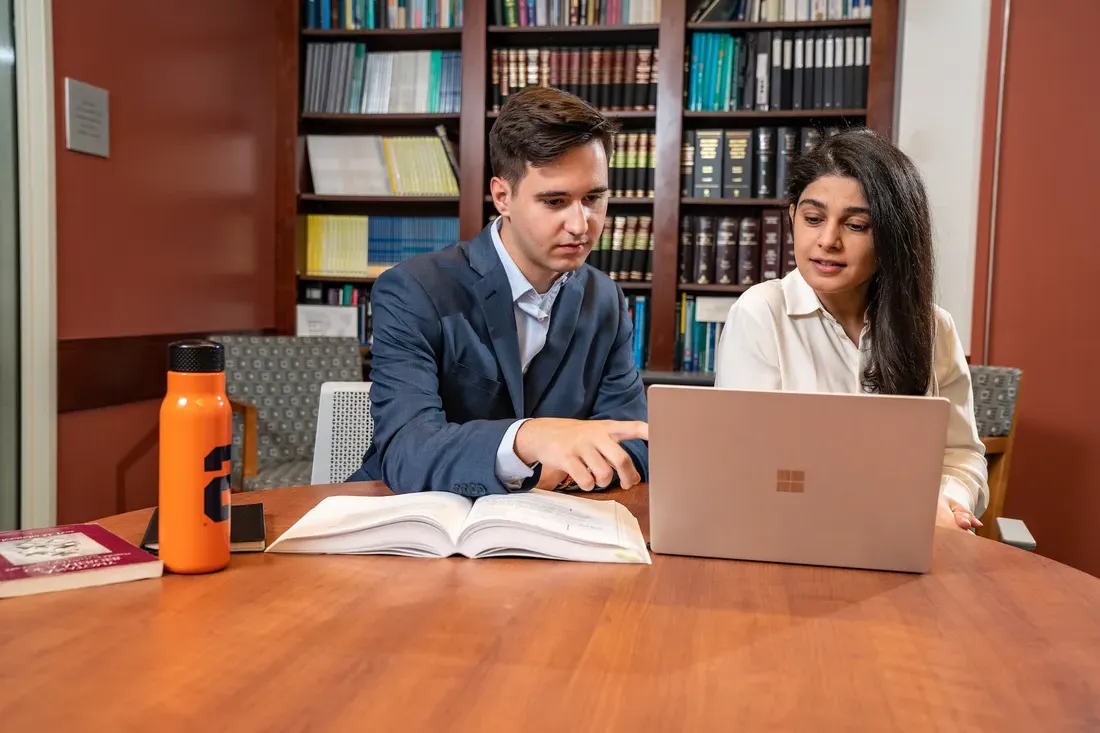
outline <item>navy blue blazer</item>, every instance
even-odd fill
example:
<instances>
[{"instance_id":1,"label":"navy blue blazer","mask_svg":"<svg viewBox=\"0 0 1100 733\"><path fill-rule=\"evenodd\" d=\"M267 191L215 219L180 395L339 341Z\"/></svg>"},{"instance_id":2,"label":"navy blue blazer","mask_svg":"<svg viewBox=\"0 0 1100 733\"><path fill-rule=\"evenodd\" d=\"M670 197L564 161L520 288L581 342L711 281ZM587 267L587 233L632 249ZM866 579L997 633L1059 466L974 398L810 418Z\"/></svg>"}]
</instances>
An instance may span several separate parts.
<instances>
[{"instance_id":1,"label":"navy blue blazer","mask_svg":"<svg viewBox=\"0 0 1100 733\"><path fill-rule=\"evenodd\" d=\"M486 227L475 239L405 261L381 274L371 291L373 329L371 406L375 433L362 465L348 481L381 480L396 493L443 489L472 497L508 491L495 474L496 452L507 429L519 417L551 417L585 419L648 420L645 390L633 358L633 326L623 294L615 282L587 263L564 284L554 304L546 343L523 375L509 280ZM648 480L648 445L640 440L622 442L644 482ZM526 490L537 481L537 473L523 485Z\"/></svg>"}]
</instances>

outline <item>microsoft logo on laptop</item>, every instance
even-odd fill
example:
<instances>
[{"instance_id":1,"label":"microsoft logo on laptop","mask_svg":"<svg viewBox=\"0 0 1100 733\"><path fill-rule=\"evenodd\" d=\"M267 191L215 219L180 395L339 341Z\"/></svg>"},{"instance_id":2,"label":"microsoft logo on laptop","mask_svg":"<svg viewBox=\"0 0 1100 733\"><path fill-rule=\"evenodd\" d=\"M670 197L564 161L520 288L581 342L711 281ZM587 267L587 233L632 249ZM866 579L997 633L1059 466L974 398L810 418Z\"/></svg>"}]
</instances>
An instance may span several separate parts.
<instances>
[{"instance_id":1,"label":"microsoft logo on laptop","mask_svg":"<svg viewBox=\"0 0 1100 733\"><path fill-rule=\"evenodd\" d=\"M777 471L777 485L776 489L778 492L799 493L804 493L805 477L805 472L803 471L781 469Z\"/></svg>"}]
</instances>

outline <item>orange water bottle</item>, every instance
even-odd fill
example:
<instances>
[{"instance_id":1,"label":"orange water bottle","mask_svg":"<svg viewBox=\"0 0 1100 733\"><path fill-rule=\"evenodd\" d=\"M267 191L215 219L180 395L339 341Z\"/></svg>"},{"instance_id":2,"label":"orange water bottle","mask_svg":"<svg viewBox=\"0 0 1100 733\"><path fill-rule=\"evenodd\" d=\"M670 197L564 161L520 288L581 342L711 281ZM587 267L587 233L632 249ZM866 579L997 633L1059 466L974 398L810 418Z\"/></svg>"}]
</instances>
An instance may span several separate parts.
<instances>
[{"instance_id":1,"label":"orange water bottle","mask_svg":"<svg viewBox=\"0 0 1100 733\"><path fill-rule=\"evenodd\" d=\"M231 409L225 390L224 350L221 344L202 339L170 343L166 394L160 410L159 433L159 556L168 571L176 573L204 573L220 570L228 565L230 557L229 483L232 420Z\"/></svg>"}]
</instances>

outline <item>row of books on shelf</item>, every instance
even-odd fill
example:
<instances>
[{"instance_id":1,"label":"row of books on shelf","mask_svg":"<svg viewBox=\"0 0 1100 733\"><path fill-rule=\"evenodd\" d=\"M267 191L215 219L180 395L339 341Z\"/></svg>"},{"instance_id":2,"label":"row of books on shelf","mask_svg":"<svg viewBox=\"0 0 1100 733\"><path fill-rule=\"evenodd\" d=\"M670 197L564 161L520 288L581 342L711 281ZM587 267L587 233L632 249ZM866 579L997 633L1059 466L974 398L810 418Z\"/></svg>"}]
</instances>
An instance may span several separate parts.
<instances>
[{"instance_id":1,"label":"row of books on shelf","mask_svg":"<svg viewBox=\"0 0 1100 733\"><path fill-rule=\"evenodd\" d=\"M714 373L716 356L727 314L737 297L698 296L681 293L675 312L676 333L674 340L675 370L692 373Z\"/></svg>"},{"instance_id":2,"label":"row of books on shelf","mask_svg":"<svg viewBox=\"0 0 1100 733\"><path fill-rule=\"evenodd\" d=\"M305 113L339 113L362 114L405 113L459 113L461 105L461 55L459 51L424 50L418 51L372 52L362 43L308 43L306 47L306 56L302 108Z\"/></svg>"},{"instance_id":3,"label":"row of books on shelf","mask_svg":"<svg viewBox=\"0 0 1100 733\"><path fill-rule=\"evenodd\" d=\"M699 111L849 109L866 107L870 64L870 30L866 28L839 28L835 29L759 31L737 35L722 33L694 33L691 40L690 63L685 94L687 111Z\"/></svg>"},{"instance_id":4,"label":"row of books on shelf","mask_svg":"<svg viewBox=\"0 0 1100 733\"><path fill-rule=\"evenodd\" d=\"M446 28L458 28L462 26L463 0L306 0L304 20L305 28L327 30Z\"/></svg>"},{"instance_id":5,"label":"row of books on shelf","mask_svg":"<svg viewBox=\"0 0 1100 733\"><path fill-rule=\"evenodd\" d=\"M590 253L586 262L608 275L611 279L625 283L652 282L652 268L655 242L651 216L616 215L608 218L597 242Z\"/></svg>"},{"instance_id":6,"label":"row of books on shelf","mask_svg":"<svg viewBox=\"0 0 1100 733\"><path fill-rule=\"evenodd\" d=\"M794 243L789 218L785 209L763 209L759 215L735 216L686 216L681 218L678 277L680 284L749 286L765 281L782 277L795 268Z\"/></svg>"},{"instance_id":7,"label":"row of books on shelf","mask_svg":"<svg viewBox=\"0 0 1100 733\"><path fill-rule=\"evenodd\" d=\"M656 110L659 52L654 46L622 45L610 47L559 47L491 49L491 111L498 112L510 96L527 86L549 86L572 93L600 110L609 111L651 111Z\"/></svg>"},{"instance_id":8,"label":"row of books on shelf","mask_svg":"<svg viewBox=\"0 0 1100 733\"><path fill-rule=\"evenodd\" d=\"M361 346L370 346L372 334L372 315L369 289L350 285L334 285L323 283L306 283L302 288L296 308L296 335L301 336L314 336L338 338L357 338Z\"/></svg>"},{"instance_id":9,"label":"row of books on shelf","mask_svg":"<svg viewBox=\"0 0 1100 733\"><path fill-rule=\"evenodd\" d=\"M549 26L553 27L572 26L656 24L660 21L660 0L493 0L491 22L495 25L509 27Z\"/></svg>"},{"instance_id":10,"label":"row of books on shelf","mask_svg":"<svg viewBox=\"0 0 1100 733\"><path fill-rule=\"evenodd\" d=\"M616 133L613 142L613 150L609 165L609 187L611 196L621 198L654 198L655 172L656 136L654 130L640 130Z\"/></svg>"},{"instance_id":11,"label":"row of books on shelf","mask_svg":"<svg viewBox=\"0 0 1100 733\"><path fill-rule=\"evenodd\" d=\"M779 198L784 196L788 185L790 165L795 156L810 151L822 138L838 133L841 128L835 125L822 129L811 126L764 126L751 129L711 129L691 130L683 132L681 156L681 197L702 199Z\"/></svg>"},{"instance_id":12,"label":"row of books on shelf","mask_svg":"<svg viewBox=\"0 0 1100 733\"><path fill-rule=\"evenodd\" d=\"M436 136L306 135L306 147L314 193L321 195L365 196L458 196L458 166L453 147L440 126Z\"/></svg>"},{"instance_id":13,"label":"row of books on shelf","mask_svg":"<svg viewBox=\"0 0 1100 733\"><path fill-rule=\"evenodd\" d=\"M860 19L870 19L872 15L872 0L701 0L689 18L689 22L792 22Z\"/></svg>"},{"instance_id":14,"label":"row of books on shelf","mask_svg":"<svg viewBox=\"0 0 1100 733\"><path fill-rule=\"evenodd\" d=\"M333 215L306 215L305 277L376 277L388 268L413 256L437 251L458 240L459 228L458 219L454 217L404 217Z\"/></svg>"}]
</instances>

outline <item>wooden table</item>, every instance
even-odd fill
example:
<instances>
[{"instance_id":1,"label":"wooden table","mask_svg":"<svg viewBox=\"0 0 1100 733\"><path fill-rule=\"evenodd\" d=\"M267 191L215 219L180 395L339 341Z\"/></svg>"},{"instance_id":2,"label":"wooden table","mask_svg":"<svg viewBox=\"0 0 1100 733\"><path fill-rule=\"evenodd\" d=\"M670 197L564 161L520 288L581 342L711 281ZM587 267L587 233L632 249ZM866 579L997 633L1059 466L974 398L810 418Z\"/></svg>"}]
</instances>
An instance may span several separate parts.
<instances>
[{"instance_id":1,"label":"wooden table","mask_svg":"<svg viewBox=\"0 0 1100 733\"><path fill-rule=\"evenodd\" d=\"M933 570L925 576L653 555L653 566L588 564L529 560L421 559L369 556L234 555L229 570L208 576L180 576L0 601L0 731L393 731L721 731L976 730L1043 732L1100 729L1100 580L1035 555L960 532L937 529ZM351 484L234 495L234 502L264 501L271 540L324 496L335 493L387 493L381 485ZM132 541L138 541L150 515L145 509L101 522ZM646 491L613 492L648 527Z\"/></svg>"}]
</instances>

